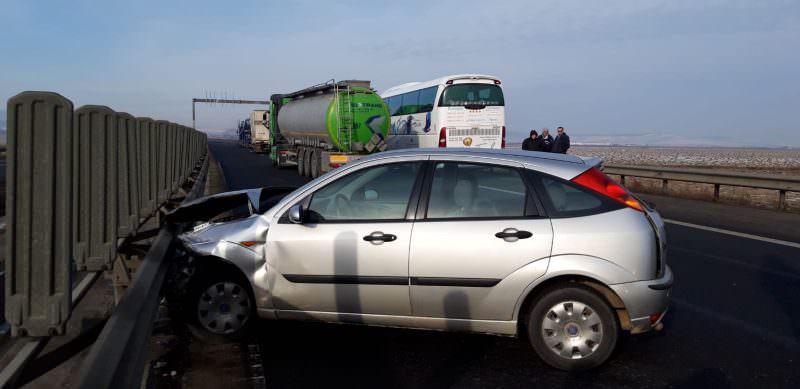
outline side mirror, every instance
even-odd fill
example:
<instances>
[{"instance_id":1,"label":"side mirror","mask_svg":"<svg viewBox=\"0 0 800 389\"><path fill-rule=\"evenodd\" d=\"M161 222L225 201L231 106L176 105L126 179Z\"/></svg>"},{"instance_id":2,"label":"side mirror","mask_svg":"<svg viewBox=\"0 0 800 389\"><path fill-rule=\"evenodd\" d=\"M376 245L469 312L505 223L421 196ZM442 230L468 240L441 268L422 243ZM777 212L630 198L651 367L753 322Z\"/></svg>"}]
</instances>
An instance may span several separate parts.
<instances>
[{"instance_id":1,"label":"side mirror","mask_svg":"<svg viewBox=\"0 0 800 389\"><path fill-rule=\"evenodd\" d=\"M288 216L289 221L295 224L302 224L303 207L299 204L295 204L289 209Z\"/></svg>"}]
</instances>

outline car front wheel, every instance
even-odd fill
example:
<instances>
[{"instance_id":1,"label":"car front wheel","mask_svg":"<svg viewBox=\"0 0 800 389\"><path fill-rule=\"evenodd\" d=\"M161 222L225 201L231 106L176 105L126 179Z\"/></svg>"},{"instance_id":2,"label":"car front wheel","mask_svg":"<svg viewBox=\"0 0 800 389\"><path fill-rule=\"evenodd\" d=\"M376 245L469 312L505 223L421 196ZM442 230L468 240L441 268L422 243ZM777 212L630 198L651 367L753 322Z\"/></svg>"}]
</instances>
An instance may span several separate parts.
<instances>
[{"instance_id":1,"label":"car front wheel","mask_svg":"<svg viewBox=\"0 0 800 389\"><path fill-rule=\"evenodd\" d=\"M192 286L190 294L190 310L189 314L193 316L191 321L203 331L217 337L232 339L238 339L243 337L252 323L255 319L255 306L253 296L249 289L238 277L226 277L204 277Z\"/></svg>"},{"instance_id":2,"label":"car front wheel","mask_svg":"<svg viewBox=\"0 0 800 389\"><path fill-rule=\"evenodd\" d=\"M533 305L528 318L527 328L529 338L536 353L547 363L556 368L569 371L590 369L599 366L609 358L615 348L619 329L614 313L608 304L591 289L579 286L567 286L548 290Z\"/></svg>"}]
</instances>

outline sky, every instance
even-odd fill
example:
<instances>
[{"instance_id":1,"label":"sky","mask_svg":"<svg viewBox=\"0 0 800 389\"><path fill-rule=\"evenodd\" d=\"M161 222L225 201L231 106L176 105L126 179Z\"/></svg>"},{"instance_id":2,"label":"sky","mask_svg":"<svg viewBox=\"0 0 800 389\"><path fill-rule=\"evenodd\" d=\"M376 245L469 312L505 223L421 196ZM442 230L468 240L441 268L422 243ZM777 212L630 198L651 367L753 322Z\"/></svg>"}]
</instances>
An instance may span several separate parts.
<instances>
[{"instance_id":1,"label":"sky","mask_svg":"<svg viewBox=\"0 0 800 389\"><path fill-rule=\"evenodd\" d=\"M101 104L139 116L148 116L191 125L191 97L211 97L267 100L271 93L290 92L331 79L367 79L378 91L409 81L423 81L450 74L479 73L495 75L503 81L509 137L522 139L530 129L563 125L574 139L627 137L703 145L800 146L800 1L675 0L601 1L544 0L482 1L289 1L77 1L0 0L0 100L25 90L57 91L78 105ZM233 128L238 120L246 117L253 106L198 106L196 127L208 129Z\"/></svg>"}]
</instances>

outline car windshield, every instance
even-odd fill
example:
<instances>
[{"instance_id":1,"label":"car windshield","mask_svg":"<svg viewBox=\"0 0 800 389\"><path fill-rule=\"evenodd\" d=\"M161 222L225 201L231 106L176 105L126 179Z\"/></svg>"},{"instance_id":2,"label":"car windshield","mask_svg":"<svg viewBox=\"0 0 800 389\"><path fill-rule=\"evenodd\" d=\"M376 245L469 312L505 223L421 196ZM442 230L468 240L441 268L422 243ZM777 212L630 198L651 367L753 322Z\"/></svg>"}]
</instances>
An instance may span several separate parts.
<instances>
[{"instance_id":1,"label":"car windshield","mask_svg":"<svg viewBox=\"0 0 800 389\"><path fill-rule=\"evenodd\" d=\"M451 107L477 105L486 106L504 106L504 98L502 90L499 86L491 84L458 84L451 85L444 89L439 105L441 107Z\"/></svg>"}]
</instances>

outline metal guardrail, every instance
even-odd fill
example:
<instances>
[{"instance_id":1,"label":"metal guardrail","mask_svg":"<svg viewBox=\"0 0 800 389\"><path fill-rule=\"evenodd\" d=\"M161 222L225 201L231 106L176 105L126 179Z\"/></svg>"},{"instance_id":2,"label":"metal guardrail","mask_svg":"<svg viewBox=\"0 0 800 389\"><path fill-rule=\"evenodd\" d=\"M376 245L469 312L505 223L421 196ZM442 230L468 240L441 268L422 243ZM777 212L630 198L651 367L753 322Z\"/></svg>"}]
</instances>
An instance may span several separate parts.
<instances>
[{"instance_id":1,"label":"metal guardrail","mask_svg":"<svg viewBox=\"0 0 800 389\"><path fill-rule=\"evenodd\" d=\"M95 342L79 373L80 381L80 388L140 388L145 366L150 337L159 304L161 288L168 266L168 260L175 248L175 236L184 227L167 224L160 231L158 236L143 260L136 277ZM205 180L208 163L206 158L193 188L183 201L190 201L201 196L205 187Z\"/></svg>"},{"instance_id":2,"label":"metal guardrail","mask_svg":"<svg viewBox=\"0 0 800 389\"><path fill-rule=\"evenodd\" d=\"M604 172L620 176L621 183L625 185L625 177L635 177L662 180L661 193L667 193L669 181L677 181L710 184L714 185L714 192L713 201L719 201L720 186L730 186L774 190L778 191L778 209L786 210L786 192L800 192L800 177L792 177L773 175L758 175L730 172L722 172L696 169L649 167L638 167L619 165L604 165Z\"/></svg>"},{"instance_id":3,"label":"metal guardrail","mask_svg":"<svg viewBox=\"0 0 800 389\"><path fill-rule=\"evenodd\" d=\"M7 188L6 197L5 316L11 326L12 337L32 337L31 344L43 344L49 336L62 335L74 307L91 284L83 281L96 279L97 272L123 267L128 276L135 271L124 267L126 254L117 250L130 242L149 238L154 233L144 225L149 220L158 220L161 207L170 202L173 193L182 199L190 195L181 185L192 175L195 188L204 180L204 159L207 149L207 138L205 134L174 123L134 117L103 106L84 106L73 111L73 103L63 96L50 92L23 92L8 100ZM0 384L12 383L19 372L7 367L0 375ZM15 358L21 369L42 347L26 346L28 358ZM88 277L73 287L72 279L77 271L90 272ZM157 292L160 285L150 285Z\"/></svg>"}]
</instances>

